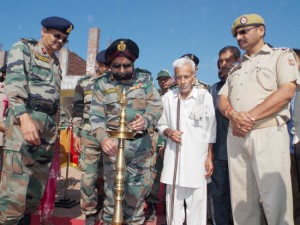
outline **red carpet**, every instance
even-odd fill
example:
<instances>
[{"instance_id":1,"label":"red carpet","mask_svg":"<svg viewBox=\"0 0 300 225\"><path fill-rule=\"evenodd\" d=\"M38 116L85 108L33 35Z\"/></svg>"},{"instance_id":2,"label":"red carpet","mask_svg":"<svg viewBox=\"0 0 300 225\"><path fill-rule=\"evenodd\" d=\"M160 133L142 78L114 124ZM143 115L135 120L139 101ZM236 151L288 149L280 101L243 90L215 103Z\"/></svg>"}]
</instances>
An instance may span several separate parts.
<instances>
[{"instance_id":1,"label":"red carpet","mask_svg":"<svg viewBox=\"0 0 300 225\"><path fill-rule=\"evenodd\" d=\"M84 220L80 219L74 219L66 217L54 217L53 219L53 223L56 225L84 225ZM37 215L33 215L32 218L31 225L40 225L39 216ZM97 225L99 224L99 225L102 223L98 223Z\"/></svg>"},{"instance_id":2,"label":"red carpet","mask_svg":"<svg viewBox=\"0 0 300 225\"><path fill-rule=\"evenodd\" d=\"M74 213L74 211L78 210L79 205L76 206L68 209L56 208L54 209L57 210L62 210L65 214L65 216L61 215L56 217L55 212L52 219L54 224L57 225L84 225L84 217L79 214L77 214L78 218L71 218ZM161 225L166 224L166 221L164 213L164 205L165 203L161 201L162 197L164 193L163 189L163 185L161 185L159 195L160 201L157 205L157 217L155 221L145 223L145 225ZM31 225L40 225L39 216L38 214L33 214L32 217ZM101 225L100 221L97 225Z\"/></svg>"}]
</instances>

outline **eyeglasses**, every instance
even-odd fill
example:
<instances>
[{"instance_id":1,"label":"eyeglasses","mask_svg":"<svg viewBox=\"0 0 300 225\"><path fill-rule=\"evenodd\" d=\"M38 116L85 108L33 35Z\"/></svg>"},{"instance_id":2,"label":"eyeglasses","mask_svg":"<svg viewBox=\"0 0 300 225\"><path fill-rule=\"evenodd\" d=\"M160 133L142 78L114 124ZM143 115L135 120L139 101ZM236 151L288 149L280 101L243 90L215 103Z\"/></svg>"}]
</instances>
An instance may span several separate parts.
<instances>
[{"instance_id":1,"label":"eyeglasses","mask_svg":"<svg viewBox=\"0 0 300 225\"><path fill-rule=\"evenodd\" d=\"M257 28L255 25L254 27L248 29L244 29L234 32L236 33L233 35L235 39L238 35L244 35L251 31L252 29Z\"/></svg>"},{"instance_id":2,"label":"eyeglasses","mask_svg":"<svg viewBox=\"0 0 300 225\"><path fill-rule=\"evenodd\" d=\"M124 69L128 69L132 67L132 63L127 63L123 64L111 64L111 67L114 69L120 69L122 66Z\"/></svg>"},{"instance_id":3,"label":"eyeglasses","mask_svg":"<svg viewBox=\"0 0 300 225\"><path fill-rule=\"evenodd\" d=\"M70 42L66 39L68 38L62 37L63 36L58 33L52 33L52 34L56 39L61 40L62 40L63 43L67 43Z\"/></svg>"}]
</instances>

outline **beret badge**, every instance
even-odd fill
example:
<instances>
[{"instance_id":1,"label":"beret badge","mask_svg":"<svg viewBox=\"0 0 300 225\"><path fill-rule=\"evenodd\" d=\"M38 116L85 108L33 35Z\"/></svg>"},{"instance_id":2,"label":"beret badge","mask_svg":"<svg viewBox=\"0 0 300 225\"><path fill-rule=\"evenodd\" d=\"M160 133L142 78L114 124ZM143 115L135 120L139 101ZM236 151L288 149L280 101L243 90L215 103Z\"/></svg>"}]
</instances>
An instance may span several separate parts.
<instances>
[{"instance_id":1,"label":"beret badge","mask_svg":"<svg viewBox=\"0 0 300 225\"><path fill-rule=\"evenodd\" d=\"M124 51L126 48L126 43L125 45L124 41L120 41L120 42L117 47L118 51Z\"/></svg>"},{"instance_id":2,"label":"beret badge","mask_svg":"<svg viewBox=\"0 0 300 225\"><path fill-rule=\"evenodd\" d=\"M70 26L66 31L66 33L70 33L73 29L73 26L71 24Z\"/></svg>"},{"instance_id":3,"label":"beret badge","mask_svg":"<svg viewBox=\"0 0 300 225\"><path fill-rule=\"evenodd\" d=\"M241 16L240 23L242 24L246 24L248 20L247 17L243 16L242 18Z\"/></svg>"}]
</instances>

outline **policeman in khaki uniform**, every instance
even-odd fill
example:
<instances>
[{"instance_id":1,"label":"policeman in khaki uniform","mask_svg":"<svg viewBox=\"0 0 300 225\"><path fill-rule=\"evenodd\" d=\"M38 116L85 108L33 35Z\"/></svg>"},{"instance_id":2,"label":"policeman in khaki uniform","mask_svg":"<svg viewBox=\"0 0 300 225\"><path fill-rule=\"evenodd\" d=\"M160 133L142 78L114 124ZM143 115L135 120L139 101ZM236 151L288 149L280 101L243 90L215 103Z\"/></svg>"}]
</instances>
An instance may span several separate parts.
<instances>
[{"instance_id":1,"label":"policeman in khaki uniform","mask_svg":"<svg viewBox=\"0 0 300 225\"><path fill-rule=\"evenodd\" d=\"M74 26L70 21L60 17L49 17L41 20L42 30L41 29L42 38L38 41L31 39L23 39L13 45L10 51L8 62L6 82L6 95L8 99L9 106L5 123L6 127L6 133L4 151L4 157L2 177L0 187L0 224L30 224L30 214L34 213L40 204L40 200L43 196L55 150L55 145L57 137L57 131L59 120L59 114L58 110L60 95L61 73L58 59L54 53L58 51L68 42L68 37Z\"/></svg>"},{"instance_id":2,"label":"policeman in khaki uniform","mask_svg":"<svg viewBox=\"0 0 300 225\"><path fill-rule=\"evenodd\" d=\"M297 80L299 75L295 56L291 49L278 49L272 48L264 42L265 30L265 24L263 18L256 14L249 14L238 17L234 22L231 30L232 34L236 39L240 48L246 51L240 64L231 70L225 84L220 92L219 109L230 121L230 126L227 139L231 196L232 209L234 224L241 225L260 224L260 211L259 204L261 200L268 224L286 224L293 225L293 207L290 172L289 137L286 122L290 119L289 104L294 94Z\"/></svg>"},{"instance_id":3,"label":"policeman in khaki uniform","mask_svg":"<svg viewBox=\"0 0 300 225\"><path fill-rule=\"evenodd\" d=\"M149 165L151 153L151 138L147 129L155 127L162 112L162 103L159 94L153 85L153 80L149 71L137 68L134 68L134 63L139 55L139 49L136 43L129 39L118 39L111 44L105 51L106 62L110 67L111 71L96 80L94 88L90 114L90 120L92 127L92 133L100 143L103 151L104 184L105 194L104 206L102 212L102 219L105 224L111 224L114 211L114 189L115 167L116 158L118 150L118 143L117 139L111 137L107 131L119 129L120 111L121 107L118 100L116 89L117 86L126 90L128 101L126 109L127 124L128 128L137 132L134 140L126 140L124 153L126 166L125 173L125 183L123 211L124 223L131 225L143 224L144 220L144 199L148 195L150 188L150 172Z\"/></svg>"},{"instance_id":4,"label":"policeman in khaki uniform","mask_svg":"<svg viewBox=\"0 0 300 225\"><path fill-rule=\"evenodd\" d=\"M74 148L80 155L79 165L82 171L80 191L81 190L81 212L86 215L85 224L88 225L93 225L99 211L103 205L103 197L104 193L103 188L103 175L102 152L99 143L90 133L91 129L91 125L89 121L89 114L92 97L92 89L94 85L95 79L107 72L108 67L105 63L105 49L96 55L97 67L97 72L93 75L87 75L79 79L75 89L75 93L73 101L72 120L74 127L74 131L76 136L74 142Z\"/></svg>"}]
</instances>

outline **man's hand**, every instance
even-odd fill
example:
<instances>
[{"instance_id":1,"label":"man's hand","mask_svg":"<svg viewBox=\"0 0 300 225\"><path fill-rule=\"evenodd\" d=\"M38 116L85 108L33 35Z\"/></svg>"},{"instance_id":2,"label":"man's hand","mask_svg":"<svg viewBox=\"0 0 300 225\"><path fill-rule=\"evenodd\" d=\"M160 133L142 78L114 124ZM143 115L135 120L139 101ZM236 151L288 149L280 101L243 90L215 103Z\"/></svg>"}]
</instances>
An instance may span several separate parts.
<instances>
[{"instance_id":1,"label":"man's hand","mask_svg":"<svg viewBox=\"0 0 300 225\"><path fill-rule=\"evenodd\" d=\"M38 146L41 144L40 137L37 127L32 119L28 113L24 113L26 114L23 114L19 117L20 121L21 130L25 141L26 141L33 145Z\"/></svg>"},{"instance_id":2,"label":"man's hand","mask_svg":"<svg viewBox=\"0 0 300 225\"><path fill-rule=\"evenodd\" d=\"M213 162L211 157L208 157L205 162L205 166L206 172L205 177L207 178L211 176L213 172Z\"/></svg>"},{"instance_id":3,"label":"man's hand","mask_svg":"<svg viewBox=\"0 0 300 225\"><path fill-rule=\"evenodd\" d=\"M181 144L182 140L181 136L183 133L183 132L178 130L174 130L170 133L169 137L172 141L176 143Z\"/></svg>"},{"instance_id":4,"label":"man's hand","mask_svg":"<svg viewBox=\"0 0 300 225\"><path fill-rule=\"evenodd\" d=\"M77 136L79 137L75 137L74 142L74 148L76 152L81 154L83 152L81 146L81 137Z\"/></svg>"},{"instance_id":5,"label":"man's hand","mask_svg":"<svg viewBox=\"0 0 300 225\"><path fill-rule=\"evenodd\" d=\"M250 131L254 125L255 124L255 120L249 113L245 112L235 112L231 114L230 121L232 125L232 134L235 136L241 137L245 137Z\"/></svg>"},{"instance_id":6,"label":"man's hand","mask_svg":"<svg viewBox=\"0 0 300 225\"><path fill-rule=\"evenodd\" d=\"M141 131L145 130L145 121L142 115L138 114L136 114L135 119L135 120L129 123L128 126L131 126L133 130L137 131Z\"/></svg>"},{"instance_id":7,"label":"man's hand","mask_svg":"<svg viewBox=\"0 0 300 225\"><path fill-rule=\"evenodd\" d=\"M118 152L118 147L117 145L112 138L106 138L102 140L100 144L101 144L101 149L102 147L103 152L110 156L116 156Z\"/></svg>"},{"instance_id":8,"label":"man's hand","mask_svg":"<svg viewBox=\"0 0 300 225\"><path fill-rule=\"evenodd\" d=\"M162 158L160 159L164 159L164 154L166 147L164 146L160 146L158 150L159 156Z\"/></svg>"},{"instance_id":9,"label":"man's hand","mask_svg":"<svg viewBox=\"0 0 300 225\"><path fill-rule=\"evenodd\" d=\"M5 125L3 121L0 121L0 132L5 133Z\"/></svg>"}]
</instances>

